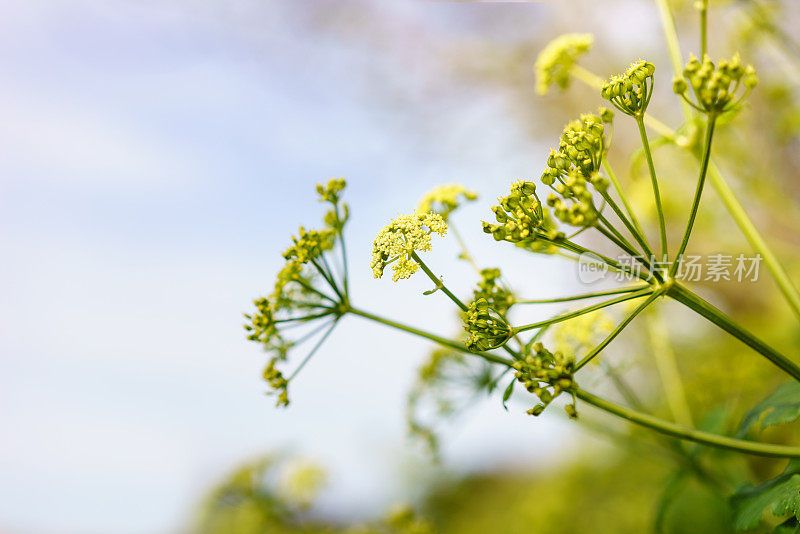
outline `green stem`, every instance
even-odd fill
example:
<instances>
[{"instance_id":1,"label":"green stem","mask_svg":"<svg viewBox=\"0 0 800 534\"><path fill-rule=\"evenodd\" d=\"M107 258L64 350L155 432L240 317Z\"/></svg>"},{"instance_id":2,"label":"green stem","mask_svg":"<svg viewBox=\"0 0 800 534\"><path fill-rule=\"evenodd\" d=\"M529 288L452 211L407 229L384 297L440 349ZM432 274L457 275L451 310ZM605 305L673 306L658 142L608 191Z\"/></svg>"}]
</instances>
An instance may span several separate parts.
<instances>
[{"instance_id":1,"label":"green stem","mask_svg":"<svg viewBox=\"0 0 800 534\"><path fill-rule=\"evenodd\" d=\"M689 427L693 426L691 411L688 404L678 368L674 352L670 346L668 337L658 309L653 309L647 321L654 358L674 421Z\"/></svg>"},{"instance_id":2,"label":"green stem","mask_svg":"<svg viewBox=\"0 0 800 534\"><path fill-rule=\"evenodd\" d=\"M621 200L629 216L632 223L645 243L647 250L652 251L645 232L644 231L633 208L624 192L623 188L616 174L608 162L607 158L603 158L603 166L609 178Z\"/></svg>"},{"instance_id":3,"label":"green stem","mask_svg":"<svg viewBox=\"0 0 800 534\"><path fill-rule=\"evenodd\" d=\"M735 337L765 357L775 365L800 382L800 366L765 343L734 321L720 310L675 281L666 292L670 297L692 309L722 329Z\"/></svg>"},{"instance_id":4,"label":"green stem","mask_svg":"<svg viewBox=\"0 0 800 534\"><path fill-rule=\"evenodd\" d=\"M636 116L636 120L648 166L653 190L658 218L661 247L661 255L663 259L668 257L666 229L660 193L651 151L644 123L644 116Z\"/></svg>"},{"instance_id":5,"label":"green stem","mask_svg":"<svg viewBox=\"0 0 800 534\"><path fill-rule=\"evenodd\" d=\"M649 245L644 234L635 223L628 219L614 200L607 192L601 192L602 196L611 207L637 242L642 248L642 252L649 257L653 256L653 252ZM629 209L627 205L625 209ZM624 197L622 202L625 202Z\"/></svg>"},{"instance_id":6,"label":"green stem","mask_svg":"<svg viewBox=\"0 0 800 534\"><path fill-rule=\"evenodd\" d=\"M298 366L287 379L287 382L291 382L292 380L302 369L320 348L327 338L332 332L336 325L338 320L337 317L313 347L311 350Z\"/></svg>"},{"instance_id":7,"label":"green stem","mask_svg":"<svg viewBox=\"0 0 800 534\"><path fill-rule=\"evenodd\" d=\"M574 76L588 85L588 86L597 90L601 90L604 83L604 79L585 69L579 65L576 64L571 67L570 73Z\"/></svg>"},{"instance_id":8,"label":"green stem","mask_svg":"<svg viewBox=\"0 0 800 534\"><path fill-rule=\"evenodd\" d=\"M639 278L644 281L650 282L648 274L642 273L638 270L635 271L627 268L611 258L590 250L582 246L567 239L561 238L551 239L540 235L536 238L550 243L558 247L575 253L580 256L589 255L598 259L610 267L619 272L625 273ZM578 260L581 258L575 258Z\"/></svg>"},{"instance_id":9,"label":"green stem","mask_svg":"<svg viewBox=\"0 0 800 534\"><path fill-rule=\"evenodd\" d=\"M786 458L800 458L800 448L788 446L762 443L732 438L690 428L663 420L659 418L620 406L579 388L576 388L575 393L581 400L602 410L625 419L631 422L667 435L713 447L759 456Z\"/></svg>"},{"instance_id":10,"label":"green stem","mask_svg":"<svg viewBox=\"0 0 800 534\"><path fill-rule=\"evenodd\" d=\"M683 62L678 35L670 5L668 0L656 0L659 10L672 68L676 76L680 76L683 69ZM685 101L681 100L684 116L688 119L692 114L689 106Z\"/></svg>"},{"instance_id":11,"label":"green stem","mask_svg":"<svg viewBox=\"0 0 800 534\"><path fill-rule=\"evenodd\" d=\"M451 292L447 288L443 283L427 266L421 259L416 252L412 252L412 258L417 262L428 277L435 283L437 288L444 292L462 311L467 311L467 306Z\"/></svg>"},{"instance_id":12,"label":"green stem","mask_svg":"<svg viewBox=\"0 0 800 534\"><path fill-rule=\"evenodd\" d=\"M661 275L649 262L650 258L646 260L631 246L619 240L610 232L600 225L596 225L595 228L640 264L647 269L650 274L659 282L663 281Z\"/></svg>"},{"instance_id":13,"label":"green stem","mask_svg":"<svg viewBox=\"0 0 800 534\"><path fill-rule=\"evenodd\" d=\"M795 285L752 221L730 186L721 174L717 166L711 161L708 174L708 178L718 194L726 208L743 234L754 250L762 256L764 263L772 275L781 292L795 315L800 319L800 293Z\"/></svg>"},{"instance_id":14,"label":"green stem","mask_svg":"<svg viewBox=\"0 0 800 534\"><path fill-rule=\"evenodd\" d=\"M689 219L679 248L676 256L669 270L669 278L673 277L677 271L684 253L688 244L699 207L700 202L708 169L714 130L717 117L716 113L709 113L708 118L700 173L692 205L690 209Z\"/></svg>"},{"instance_id":15,"label":"green stem","mask_svg":"<svg viewBox=\"0 0 800 534\"><path fill-rule=\"evenodd\" d=\"M512 331L517 333L558 323L617 304L629 300L646 296L652 293L652 289L648 287L642 290L636 291L578 310L561 315L555 317L547 320L518 327L512 328Z\"/></svg>"},{"instance_id":16,"label":"green stem","mask_svg":"<svg viewBox=\"0 0 800 534\"><path fill-rule=\"evenodd\" d=\"M491 363L495 363L507 366L511 366L514 361L486 352L473 352L468 350L463 343L412 327L356 308L350 307L347 311L351 313L396 329L428 339L438 344L466 354L473 354L482 358Z\"/></svg>"},{"instance_id":17,"label":"green stem","mask_svg":"<svg viewBox=\"0 0 800 534\"><path fill-rule=\"evenodd\" d=\"M625 288L621 288L582 294L574 296L549 299L547 299L514 300L514 304L539 304L558 303L593 298L602 296L606 296L637 291L647 288L649 286L643 285Z\"/></svg>"},{"instance_id":18,"label":"green stem","mask_svg":"<svg viewBox=\"0 0 800 534\"><path fill-rule=\"evenodd\" d=\"M701 35L700 39L701 49L701 59L707 55L707 22L708 0L701 0L699 9L700 13L700 23Z\"/></svg>"},{"instance_id":19,"label":"green stem","mask_svg":"<svg viewBox=\"0 0 800 534\"><path fill-rule=\"evenodd\" d=\"M575 369L576 372L586 365L593 359L613 341L635 317L661 296L662 291L655 291L647 299L636 308L618 325L614 329L604 340L580 361L576 364Z\"/></svg>"},{"instance_id":20,"label":"green stem","mask_svg":"<svg viewBox=\"0 0 800 534\"><path fill-rule=\"evenodd\" d=\"M598 218L600 222L604 225L606 229L610 231L625 248L623 249L629 254L633 256L639 255L635 248L613 224L600 212L598 210Z\"/></svg>"},{"instance_id":21,"label":"green stem","mask_svg":"<svg viewBox=\"0 0 800 534\"><path fill-rule=\"evenodd\" d=\"M448 227L451 232L456 239L462 251L461 256L464 260L468 262L476 272L480 275L481 271L480 267L477 264L473 257L470 253L467 247L465 242L455 227L452 222L448 222Z\"/></svg>"}]
</instances>

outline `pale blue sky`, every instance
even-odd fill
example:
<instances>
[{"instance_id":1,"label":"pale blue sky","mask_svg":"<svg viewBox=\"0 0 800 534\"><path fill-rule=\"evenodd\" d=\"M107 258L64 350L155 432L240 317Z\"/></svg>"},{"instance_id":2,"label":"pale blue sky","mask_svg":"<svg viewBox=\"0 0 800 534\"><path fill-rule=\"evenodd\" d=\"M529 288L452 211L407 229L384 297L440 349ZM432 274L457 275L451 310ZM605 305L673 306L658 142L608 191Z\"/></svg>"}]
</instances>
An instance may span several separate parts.
<instances>
[{"instance_id":1,"label":"pale blue sky","mask_svg":"<svg viewBox=\"0 0 800 534\"><path fill-rule=\"evenodd\" d=\"M172 532L186 524L199 496L231 466L253 454L287 449L320 461L330 469L332 485L321 501L322 510L341 516L370 514L408 493L402 467L411 457L403 423L403 397L428 346L408 337L348 317L296 383L290 410L276 411L259 376L267 357L244 339L241 314L253 298L269 290L283 250L299 223L314 225L321 215L312 186L332 176L347 176L353 215L349 231L355 298L363 307L445 333L458 331L451 307L436 295L424 298L425 280L373 281L368 267L370 239L389 218L412 209L419 195L436 183L460 181L482 193L483 199L459 215L478 256L492 265L507 260L519 274L537 273L516 284L522 289L558 294L573 278L569 265L521 256L481 235L477 222L512 180L536 174L546 147L531 144L498 98L452 84L443 68L451 37L508 39L539 30L542 6L494 8L451 4L392 4L361 12L355 3L342 4L338 29L331 30L319 19L334 3L299 9L298 4L237 0L213 8L198 2L3 2L0 11L0 237L4 327L0 339L0 528L5 532ZM574 437L558 416L532 421L518 410L508 415L492 400L477 408L445 443L448 467L478 469L508 462L516 453L532 459ZM446 240L431 254L431 266L446 265L448 281L466 292L474 278L464 265L454 265L455 244Z\"/></svg>"}]
</instances>

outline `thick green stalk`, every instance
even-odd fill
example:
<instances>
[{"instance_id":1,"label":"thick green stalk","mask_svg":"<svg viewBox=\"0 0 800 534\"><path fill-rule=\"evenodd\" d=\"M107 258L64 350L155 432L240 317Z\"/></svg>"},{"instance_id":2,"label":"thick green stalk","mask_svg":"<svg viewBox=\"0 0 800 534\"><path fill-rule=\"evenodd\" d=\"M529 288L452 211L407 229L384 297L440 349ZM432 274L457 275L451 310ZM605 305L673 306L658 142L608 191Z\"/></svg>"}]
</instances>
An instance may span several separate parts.
<instances>
[{"instance_id":1,"label":"thick green stalk","mask_svg":"<svg viewBox=\"0 0 800 534\"><path fill-rule=\"evenodd\" d=\"M775 365L800 382L800 366L768 345L734 321L720 310L680 284L676 282L669 287L667 294L674 299L692 309L722 329L735 337L765 357Z\"/></svg>"},{"instance_id":2,"label":"thick green stalk","mask_svg":"<svg viewBox=\"0 0 800 534\"><path fill-rule=\"evenodd\" d=\"M673 277L677 271L689 241L698 210L710 161L710 156L714 130L717 116L715 113L709 113L708 118L700 172L692 205L690 209L689 219L679 248L676 257L669 270L669 278Z\"/></svg>"},{"instance_id":3,"label":"thick green stalk","mask_svg":"<svg viewBox=\"0 0 800 534\"><path fill-rule=\"evenodd\" d=\"M581 400L602 410L620 417L639 425L673 437L713 447L759 456L786 458L800 458L800 448L788 446L762 443L732 438L690 428L663 420L659 418L620 406L579 388L576 388L575 393Z\"/></svg>"},{"instance_id":4,"label":"thick green stalk","mask_svg":"<svg viewBox=\"0 0 800 534\"><path fill-rule=\"evenodd\" d=\"M661 258L668 258L666 228L661 199L657 178L650 147L644 123L644 118L637 115L636 120L648 166L653 190L658 218L661 246Z\"/></svg>"},{"instance_id":5,"label":"thick green stalk","mask_svg":"<svg viewBox=\"0 0 800 534\"><path fill-rule=\"evenodd\" d=\"M558 323L589 313L629 300L646 296L652 293L652 289L648 287L642 290L636 291L578 310L561 315L555 317L547 320L518 327L512 328L512 331L517 333Z\"/></svg>"},{"instance_id":6,"label":"thick green stalk","mask_svg":"<svg viewBox=\"0 0 800 534\"><path fill-rule=\"evenodd\" d=\"M416 252L412 252L412 257L420 266L425 273L436 285L437 289L439 289L443 292L463 311L467 311L467 306L450 291L447 288L443 283L427 266L421 259Z\"/></svg>"},{"instance_id":7,"label":"thick green stalk","mask_svg":"<svg viewBox=\"0 0 800 534\"><path fill-rule=\"evenodd\" d=\"M346 311L348 312L393 328L428 339L438 344L466 354L473 354L490 362L507 366L511 366L514 361L486 352L477 352L469 351L463 343L458 341L442 337L432 333L382 317L356 308L351 307Z\"/></svg>"},{"instance_id":8,"label":"thick green stalk","mask_svg":"<svg viewBox=\"0 0 800 534\"><path fill-rule=\"evenodd\" d=\"M581 360L575 365L575 371L579 370L591 361L615 339L634 318L656 300L663 292L657 291L650 295L647 299L636 308L618 325L612 331L603 341Z\"/></svg>"}]
</instances>

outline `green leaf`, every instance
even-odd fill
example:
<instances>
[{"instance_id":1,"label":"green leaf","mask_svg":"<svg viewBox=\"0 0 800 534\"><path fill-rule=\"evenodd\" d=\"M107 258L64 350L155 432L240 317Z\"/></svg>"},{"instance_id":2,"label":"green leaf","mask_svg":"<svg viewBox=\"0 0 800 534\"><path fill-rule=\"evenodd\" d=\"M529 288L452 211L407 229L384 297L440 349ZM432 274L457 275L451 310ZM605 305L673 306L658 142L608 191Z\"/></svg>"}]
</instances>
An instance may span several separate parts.
<instances>
[{"instance_id":1,"label":"green leaf","mask_svg":"<svg viewBox=\"0 0 800 534\"><path fill-rule=\"evenodd\" d=\"M797 517L800 512L800 461L792 460L781 475L759 486L746 485L736 491L731 498L731 502L734 512L734 525L737 530L748 530L756 528L761 522L763 515L768 511L778 518L790 513Z\"/></svg>"},{"instance_id":2,"label":"green leaf","mask_svg":"<svg viewBox=\"0 0 800 534\"><path fill-rule=\"evenodd\" d=\"M744 437L751 429L762 430L770 426L791 422L800 417L800 382L792 381L779 387L770 395L758 404L744 417L738 433L739 437Z\"/></svg>"},{"instance_id":3,"label":"green leaf","mask_svg":"<svg viewBox=\"0 0 800 534\"><path fill-rule=\"evenodd\" d=\"M516 378L513 378L505 390L503 395L502 402L503 407L507 412L508 410L506 403L510 398L513 391L514 385L516 381Z\"/></svg>"}]
</instances>

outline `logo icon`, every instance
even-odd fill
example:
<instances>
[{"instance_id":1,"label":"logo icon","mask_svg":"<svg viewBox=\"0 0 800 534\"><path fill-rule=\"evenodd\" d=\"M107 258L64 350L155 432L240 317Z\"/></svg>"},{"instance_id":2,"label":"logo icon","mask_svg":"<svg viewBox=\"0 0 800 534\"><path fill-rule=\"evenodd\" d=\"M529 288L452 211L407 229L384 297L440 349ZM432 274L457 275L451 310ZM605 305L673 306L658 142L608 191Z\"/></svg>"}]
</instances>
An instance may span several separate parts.
<instances>
[{"instance_id":1,"label":"logo icon","mask_svg":"<svg viewBox=\"0 0 800 534\"><path fill-rule=\"evenodd\" d=\"M586 284L592 284L604 278L610 267L598 256L592 253L584 253L579 256L577 264L577 274L580 282Z\"/></svg>"}]
</instances>

